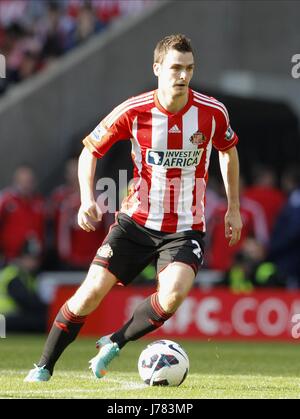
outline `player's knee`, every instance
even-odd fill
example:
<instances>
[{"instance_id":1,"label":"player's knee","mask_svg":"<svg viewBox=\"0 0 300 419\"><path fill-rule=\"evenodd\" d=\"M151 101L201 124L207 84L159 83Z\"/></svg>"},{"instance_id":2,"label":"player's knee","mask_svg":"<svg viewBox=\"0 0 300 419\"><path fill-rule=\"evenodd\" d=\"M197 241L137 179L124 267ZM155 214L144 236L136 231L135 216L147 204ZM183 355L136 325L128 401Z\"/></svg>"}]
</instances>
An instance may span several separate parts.
<instances>
[{"instance_id":1,"label":"player's knee","mask_svg":"<svg viewBox=\"0 0 300 419\"><path fill-rule=\"evenodd\" d=\"M105 273L100 270L94 269L90 269L90 270L85 280L82 284L78 289L74 295L69 301L69 307L71 311L75 314L80 315L85 315L89 314L96 309L99 304L104 297L111 288L114 285L115 281L112 275L105 275Z\"/></svg>"},{"instance_id":2,"label":"player's knee","mask_svg":"<svg viewBox=\"0 0 300 419\"><path fill-rule=\"evenodd\" d=\"M95 281L94 285L89 284L89 286L82 287L81 294L80 298L81 296L82 303L84 307L87 311L91 312L96 309L99 304L103 298L106 294L105 290L102 285L99 281Z\"/></svg>"},{"instance_id":3,"label":"player's knee","mask_svg":"<svg viewBox=\"0 0 300 419\"><path fill-rule=\"evenodd\" d=\"M166 294L163 294L159 296L159 300L162 307L167 313L172 313L176 311L179 306L180 306L186 295L186 292L184 292L180 289L176 289L171 291Z\"/></svg>"},{"instance_id":4,"label":"player's knee","mask_svg":"<svg viewBox=\"0 0 300 419\"><path fill-rule=\"evenodd\" d=\"M68 302L69 310L70 308L71 312L77 315L87 315L91 313L96 308L99 303L99 299L98 299L96 294L91 290L88 291L81 288L73 295Z\"/></svg>"},{"instance_id":5,"label":"player's knee","mask_svg":"<svg viewBox=\"0 0 300 419\"><path fill-rule=\"evenodd\" d=\"M86 310L90 313L96 309L100 302L101 298L96 292L92 292L94 293L87 294L84 301L84 305Z\"/></svg>"}]
</instances>

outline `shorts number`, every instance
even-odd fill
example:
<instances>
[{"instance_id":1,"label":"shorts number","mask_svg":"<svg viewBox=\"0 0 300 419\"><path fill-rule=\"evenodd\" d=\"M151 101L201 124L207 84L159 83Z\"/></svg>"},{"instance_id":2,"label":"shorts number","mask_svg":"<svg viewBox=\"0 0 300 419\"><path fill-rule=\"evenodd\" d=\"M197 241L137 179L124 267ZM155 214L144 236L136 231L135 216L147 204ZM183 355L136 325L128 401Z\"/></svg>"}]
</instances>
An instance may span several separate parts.
<instances>
[{"instance_id":1,"label":"shorts number","mask_svg":"<svg viewBox=\"0 0 300 419\"><path fill-rule=\"evenodd\" d=\"M199 260L201 257L201 248L199 244L196 240L191 240L192 244L196 245L196 247L197 248L193 249L193 253L198 257Z\"/></svg>"}]
</instances>

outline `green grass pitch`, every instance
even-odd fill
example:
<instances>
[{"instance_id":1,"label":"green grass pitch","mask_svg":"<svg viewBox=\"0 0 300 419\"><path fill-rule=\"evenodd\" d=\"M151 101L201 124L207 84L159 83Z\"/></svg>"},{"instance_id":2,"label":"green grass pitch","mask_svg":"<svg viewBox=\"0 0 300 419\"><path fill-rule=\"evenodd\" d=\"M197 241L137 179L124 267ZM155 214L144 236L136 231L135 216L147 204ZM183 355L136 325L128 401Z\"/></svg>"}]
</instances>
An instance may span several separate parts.
<instances>
[{"instance_id":1,"label":"green grass pitch","mask_svg":"<svg viewBox=\"0 0 300 419\"><path fill-rule=\"evenodd\" d=\"M148 387L140 380L137 369L137 360L142 349L147 345L148 341L145 340L128 344L122 351L119 357L113 361L109 373L101 380L94 379L88 369L88 360L96 354L95 339L79 339L68 348L58 363L53 378L48 383L24 383L23 379L34 362L37 362L45 340L45 336L25 336L9 335L4 339L0 339L0 398L91 398L114 399L185 399L216 398L300 398L300 351L298 343L264 343L201 341L196 342L178 340L190 357L190 372L184 383L179 388L157 387Z\"/></svg>"}]
</instances>

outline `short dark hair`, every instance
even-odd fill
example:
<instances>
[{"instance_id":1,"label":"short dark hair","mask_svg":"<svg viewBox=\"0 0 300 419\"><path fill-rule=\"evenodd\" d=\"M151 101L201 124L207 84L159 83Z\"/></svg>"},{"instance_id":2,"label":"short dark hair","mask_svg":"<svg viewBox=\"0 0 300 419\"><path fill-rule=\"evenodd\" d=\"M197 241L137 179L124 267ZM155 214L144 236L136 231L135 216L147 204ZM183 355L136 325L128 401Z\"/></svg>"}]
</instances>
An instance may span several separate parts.
<instances>
[{"instance_id":1,"label":"short dark hair","mask_svg":"<svg viewBox=\"0 0 300 419\"><path fill-rule=\"evenodd\" d=\"M167 54L170 49L174 49L180 52L191 52L194 56L194 53L191 44L191 40L182 34L173 34L165 37L158 42L155 48L154 53L154 63L162 63L166 54Z\"/></svg>"}]
</instances>

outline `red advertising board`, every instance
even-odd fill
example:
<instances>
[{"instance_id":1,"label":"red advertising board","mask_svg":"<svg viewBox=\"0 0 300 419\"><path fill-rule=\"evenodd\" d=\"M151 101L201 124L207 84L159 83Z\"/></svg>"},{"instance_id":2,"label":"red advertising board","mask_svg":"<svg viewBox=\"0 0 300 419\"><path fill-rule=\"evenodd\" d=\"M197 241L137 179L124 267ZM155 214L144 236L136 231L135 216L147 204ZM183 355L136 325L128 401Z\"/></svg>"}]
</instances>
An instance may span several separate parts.
<instances>
[{"instance_id":1,"label":"red advertising board","mask_svg":"<svg viewBox=\"0 0 300 419\"><path fill-rule=\"evenodd\" d=\"M245 294L235 294L225 289L215 289L207 292L197 289L193 289L172 318L167 321L161 328L151 334L151 337L160 338L207 339L268 340L272 339L281 340L294 340L300 337L300 292L290 292L282 290L259 290ZM80 334L84 335L99 336L113 332L121 326L129 318L137 304L155 290L149 287L130 287L126 288L116 286L106 297L99 308L90 315ZM56 297L51 306L49 320L49 327L61 305L75 292L75 287L63 286L57 288Z\"/></svg>"}]
</instances>

